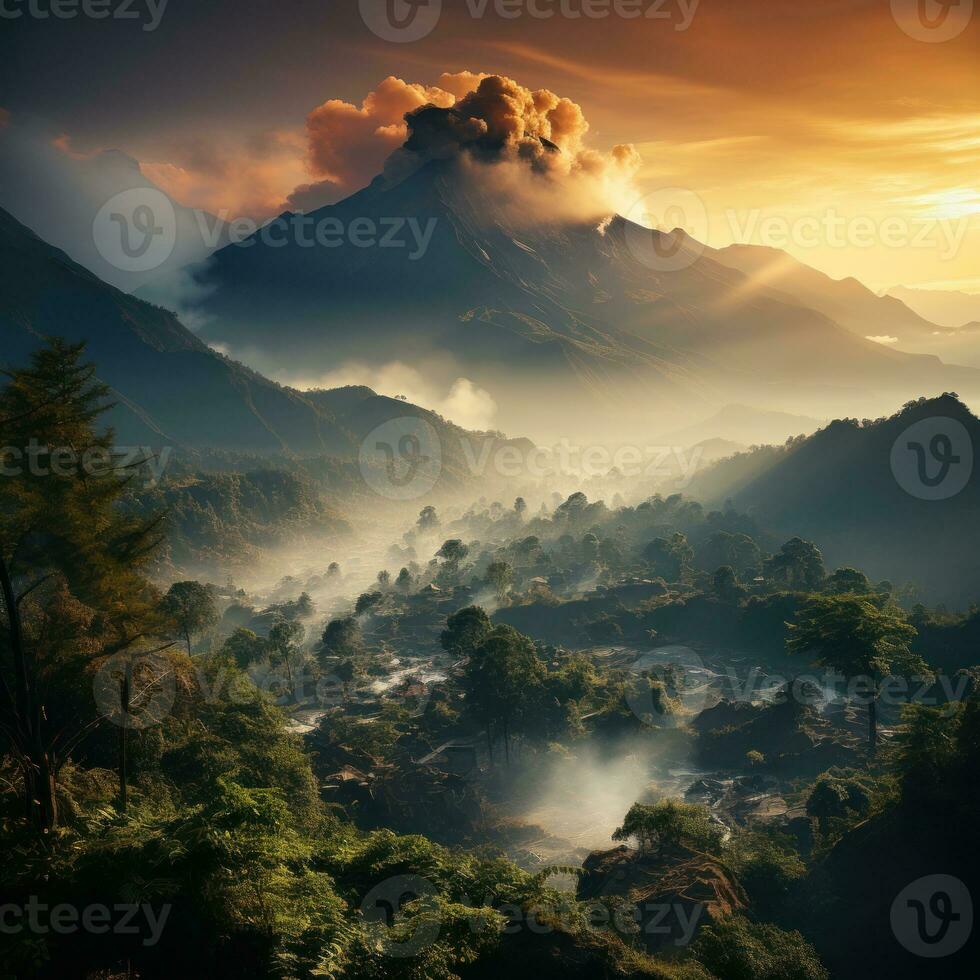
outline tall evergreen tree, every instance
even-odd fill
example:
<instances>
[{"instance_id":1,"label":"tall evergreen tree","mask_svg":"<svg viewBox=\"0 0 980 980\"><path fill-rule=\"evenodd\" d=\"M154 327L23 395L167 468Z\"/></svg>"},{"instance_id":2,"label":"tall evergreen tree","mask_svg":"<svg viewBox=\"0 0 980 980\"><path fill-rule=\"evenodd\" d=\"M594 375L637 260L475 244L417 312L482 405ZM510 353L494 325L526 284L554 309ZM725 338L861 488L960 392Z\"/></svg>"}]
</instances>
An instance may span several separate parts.
<instances>
[{"instance_id":1,"label":"tall evergreen tree","mask_svg":"<svg viewBox=\"0 0 980 980\"><path fill-rule=\"evenodd\" d=\"M108 409L108 388L96 379L94 366L83 362L83 346L52 339L35 354L29 367L9 373L0 394L0 444L3 455L0 483L0 699L3 705L2 730L23 774L26 813L41 831L50 831L59 825L56 786L59 770L75 745L100 719L92 696L91 671L100 661L153 640L157 596L139 570L160 541L160 518L141 523L117 506L134 471L122 467L114 453L112 431L96 432L97 419Z\"/></svg>"}]
</instances>

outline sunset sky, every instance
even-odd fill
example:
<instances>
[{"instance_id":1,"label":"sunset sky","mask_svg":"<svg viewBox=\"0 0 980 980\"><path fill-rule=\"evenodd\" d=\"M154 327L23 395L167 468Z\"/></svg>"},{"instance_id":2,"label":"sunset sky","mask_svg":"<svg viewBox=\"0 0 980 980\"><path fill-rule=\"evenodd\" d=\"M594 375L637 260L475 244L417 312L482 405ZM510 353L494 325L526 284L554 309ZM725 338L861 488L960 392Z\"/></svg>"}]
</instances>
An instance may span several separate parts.
<instances>
[{"instance_id":1,"label":"sunset sky","mask_svg":"<svg viewBox=\"0 0 980 980\"><path fill-rule=\"evenodd\" d=\"M942 42L908 19L916 4L899 0L709 0L639 4L664 17L562 17L562 0L537 2L557 15L504 17L492 1L482 17L471 16L477 0L443 0L442 15L429 35L411 43L394 43L371 33L355 0L169 0L154 31L137 20L0 19L0 125L6 133L27 126L67 154L83 156L112 147L139 159L145 173L184 204L262 217L283 208L295 188L335 178L334 199L370 180L374 163L398 142L399 99L423 100L445 73L498 73L577 102L589 124L586 145L601 151L632 142L643 159L635 184L640 195L680 187L704 202L707 221L693 214L689 231L717 246L740 240L776 245L836 277L855 275L874 288L901 283L980 292L980 17L969 0L948 9L947 21L962 32ZM352 125L348 160L311 158L310 136L347 120ZM389 75L421 90L388 83L389 106L361 104ZM566 11L582 11L584 0L563 0ZM341 100L320 114L309 115L330 100Z\"/></svg>"}]
</instances>

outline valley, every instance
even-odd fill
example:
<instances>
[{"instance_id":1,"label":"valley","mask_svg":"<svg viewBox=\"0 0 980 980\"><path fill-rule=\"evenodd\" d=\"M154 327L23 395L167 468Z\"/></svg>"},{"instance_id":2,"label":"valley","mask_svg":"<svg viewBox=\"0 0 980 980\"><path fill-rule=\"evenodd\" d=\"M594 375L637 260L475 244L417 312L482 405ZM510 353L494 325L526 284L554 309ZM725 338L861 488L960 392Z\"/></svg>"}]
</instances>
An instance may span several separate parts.
<instances>
[{"instance_id":1,"label":"valley","mask_svg":"<svg viewBox=\"0 0 980 980\"><path fill-rule=\"evenodd\" d=\"M148 5L104 0L0 10L0 980L868 980L973 979L980 957L975 908L980 895L980 316L976 18L970 3L743 0L738 4L680 3L681 18L627 0L581 4L175 0Z\"/></svg>"}]
</instances>

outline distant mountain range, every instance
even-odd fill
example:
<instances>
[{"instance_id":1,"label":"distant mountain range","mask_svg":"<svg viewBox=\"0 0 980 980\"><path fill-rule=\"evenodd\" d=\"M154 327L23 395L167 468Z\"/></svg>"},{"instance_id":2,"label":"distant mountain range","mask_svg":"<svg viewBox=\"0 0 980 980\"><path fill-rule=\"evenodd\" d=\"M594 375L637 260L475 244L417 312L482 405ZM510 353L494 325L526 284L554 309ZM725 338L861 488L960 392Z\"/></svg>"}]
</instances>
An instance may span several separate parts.
<instances>
[{"instance_id":1,"label":"distant mountain range","mask_svg":"<svg viewBox=\"0 0 980 980\"><path fill-rule=\"evenodd\" d=\"M674 430L657 438L666 445L688 447L710 440L724 441L734 448L745 448L751 445L780 445L792 436L810 434L822 426L824 422L818 419L784 412L762 410L746 405L727 405L705 420L679 430Z\"/></svg>"},{"instance_id":2,"label":"distant mountain range","mask_svg":"<svg viewBox=\"0 0 980 980\"><path fill-rule=\"evenodd\" d=\"M51 132L40 132L28 124L0 126L0 207L33 229L41 238L65 250L73 259L109 283L130 293L146 284L167 282L170 297L180 268L202 260L217 247L228 243L226 224L216 216L189 208L175 201L145 174L137 160L118 150L105 150L90 154L76 153L63 137L54 140ZM173 232L173 249L162 264L149 271L130 271L107 259L97 247L92 227L103 206L116 200L120 211L126 211L126 202L118 196L134 191L137 200L152 202L155 222Z\"/></svg>"},{"instance_id":3,"label":"distant mountain range","mask_svg":"<svg viewBox=\"0 0 980 980\"><path fill-rule=\"evenodd\" d=\"M849 565L865 571L873 580L888 579L898 585L912 580L920 585L923 598L962 604L975 599L975 584L980 574L980 555L975 544L980 538L980 421L957 398L947 395L913 402L893 416L864 424L853 419L835 421L812 435L785 448L763 448L722 461L697 476L687 492L713 508L729 502L755 516L761 526L779 535L808 537L822 549L829 569ZM902 487L892 467L894 447L905 452L909 441L922 443L929 477L941 476L939 464L928 456L932 433L941 431L936 420L952 420L963 427L972 443L972 457L957 446L958 467L972 466L971 475L960 491L947 499L927 499ZM925 431L906 435L908 428L925 420Z\"/></svg>"},{"instance_id":4,"label":"distant mountain range","mask_svg":"<svg viewBox=\"0 0 980 980\"><path fill-rule=\"evenodd\" d=\"M954 329L972 325L980 329L980 294L972 294L958 291L932 290L896 286L887 290L887 295L898 299L921 316L939 326Z\"/></svg>"},{"instance_id":5,"label":"distant mountain range","mask_svg":"<svg viewBox=\"0 0 980 980\"><path fill-rule=\"evenodd\" d=\"M348 361L373 366L400 361L447 385L462 374L490 392L498 403L502 427L545 437L615 432L628 438L686 423L734 401L825 416L848 412L878 412L884 405L924 392L950 390L980 396L980 371L944 365L937 357L908 354L864 338L881 333L928 336L931 326L894 299L878 297L852 280L838 283L798 264L783 289L765 281L773 259L753 249L712 251L679 234L652 233L618 217L604 224L546 224L508 212L490 189L462 176L455 161L435 160L393 186L379 177L367 188L303 219L335 229L332 248L299 241L284 228L273 243L257 238L219 250L195 275L205 294L200 307L203 337L244 355L258 370L316 374ZM382 228L410 218L432 232L427 248L366 246L348 234L353 228ZM675 254L671 272L650 267L643 252Z\"/></svg>"},{"instance_id":6,"label":"distant mountain range","mask_svg":"<svg viewBox=\"0 0 980 980\"><path fill-rule=\"evenodd\" d=\"M897 348L902 349L934 334L936 326L892 296L879 296L854 278L835 279L801 262L782 250L754 245L735 244L719 250L711 250L711 256L722 264L742 272L756 288L782 292L788 301L802 304L816 310L859 337L893 337Z\"/></svg>"},{"instance_id":7,"label":"distant mountain range","mask_svg":"<svg viewBox=\"0 0 980 980\"><path fill-rule=\"evenodd\" d=\"M462 440L471 440L475 455L486 441L500 442L498 434L470 433L427 410L400 400L384 397L367 388L301 392L279 385L213 350L185 328L173 314L109 286L0 209L0 334L3 338L0 365L23 365L46 336L61 336L73 342L85 341L87 356L96 366L100 378L111 387L116 404L107 418L116 431L117 444L153 447L168 445L190 450L214 449L241 454L308 456L327 455L356 460L366 434L391 419L421 418L431 425L442 445L443 464L454 479L465 479L468 465ZM531 444L517 442L524 450Z\"/></svg>"}]
</instances>

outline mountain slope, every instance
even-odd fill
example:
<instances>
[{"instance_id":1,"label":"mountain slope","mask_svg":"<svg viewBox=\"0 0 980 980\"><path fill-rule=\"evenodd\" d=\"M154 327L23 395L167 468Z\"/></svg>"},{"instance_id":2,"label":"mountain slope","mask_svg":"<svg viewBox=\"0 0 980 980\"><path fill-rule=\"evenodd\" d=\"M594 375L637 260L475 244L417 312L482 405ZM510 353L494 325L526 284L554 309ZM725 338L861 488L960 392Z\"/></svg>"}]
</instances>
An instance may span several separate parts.
<instances>
[{"instance_id":1,"label":"mountain slope","mask_svg":"<svg viewBox=\"0 0 980 980\"><path fill-rule=\"evenodd\" d=\"M727 405L709 418L690 426L659 437L664 444L687 446L709 439L720 439L745 445L782 444L788 438L801 434L810 434L823 424L819 419L782 412L762 411L746 405Z\"/></svg>"},{"instance_id":2,"label":"mountain slope","mask_svg":"<svg viewBox=\"0 0 980 980\"><path fill-rule=\"evenodd\" d=\"M350 198L306 216L305 221L346 229L411 219L433 230L428 247L415 259L411 239L400 247L360 246L341 234L330 248L300 242L285 227L296 218L283 216L282 244L255 239L220 250L196 274L205 291L203 335L247 356L257 369L327 370L346 360L377 367L397 359L448 385L462 373L491 392L500 406L502 427L527 431L529 411L538 430L559 435L597 431L614 422L620 434L639 437L656 417L660 428L685 423L736 400L777 408L809 397L804 410L822 416L875 394L905 397L930 389L980 390L980 372L944 366L937 358L908 355L870 342L785 293L747 288L747 278L690 242L680 242L684 267L665 272L650 268L636 240L662 248L671 241L617 218L606 224L547 224L503 208L497 193L461 171L457 162L436 160L393 187L380 178Z\"/></svg>"},{"instance_id":3,"label":"mountain slope","mask_svg":"<svg viewBox=\"0 0 980 980\"><path fill-rule=\"evenodd\" d=\"M975 585L980 578L980 558L975 545L980 536L980 475L976 455L980 447L980 421L953 395L913 402L891 417L863 424L854 419L840 420L785 448L766 447L719 463L695 479L689 492L709 506L720 506L726 500L756 516L762 526L780 535L810 537L823 551L829 568L848 565L862 569L873 579L888 579L897 584L915 581L924 597L963 605L978 598ZM973 460L957 446L961 466L972 465L971 476L963 489L947 499L924 499L902 488L892 468L892 447L902 448L909 441L922 441L922 435L905 435L910 426L925 421L928 431L939 432L936 419L953 420L963 426L972 442ZM930 460L930 473L939 472Z\"/></svg>"},{"instance_id":4,"label":"mountain slope","mask_svg":"<svg viewBox=\"0 0 980 980\"><path fill-rule=\"evenodd\" d=\"M0 210L0 333L4 340L2 363L13 366L24 363L47 335L57 335L74 342L85 340L87 357L95 364L100 378L111 387L115 404L108 417L118 444L157 447L172 445L193 450L219 450L253 468L259 467L258 457L341 457L349 466L360 454L365 437L377 427L397 419L419 418L431 426L440 447L443 482L449 487L494 475L474 472L473 462L505 443L525 453L533 446L525 440L508 440L496 433L470 432L428 410L399 399L385 398L367 387L301 392L281 386L209 348L168 312L111 287L33 234L9 215Z\"/></svg>"},{"instance_id":5,"label":"mountain slope","mask_svg":"<svg viewBox=\"0 0 980 980\"><path fill-rule=\"evenodd\" d=\"M980 295L954 291L934 290L897 286L889 289L887 295L897 298L921 316L942 327L954 329L966 326L980 321Z\"/></svg>"},{"instance_id":6,"label":"mountain slope","mask_svg":"<svg viewBox=\"0 0 980 980\"><path fill-rule=\"evenodd\" d=\"M4 336L3 361L11 365L22 364L46 335L59 335L71 341L87 341L87 357L97 364L100 377L111 386L118 403L109 416L120 442L155 445L168 441L189 447L215 447L243 451L350 452L351 436L299 395L218 354L190 333L172 314L126 294L105 283L42 240L8 214L0 210L0 330Z\"/></svg>"},{"instance_id":7,"label":"mountain slope","mask_svg":"<svg viewBox=\"0 0 980 980\"><path fill-rule=\"evenodd\" d=\"M882 336L895 337L900 349L929 337L935 332L936 326L909 308L900 300L892 296L879 296L853 278L835 279L797 260L782 250L761 246L737 244L710 252L716 260L745 274L756 288L763 290L777 290L822 313L859 337Z\"/></svg>"}]
</instances>

